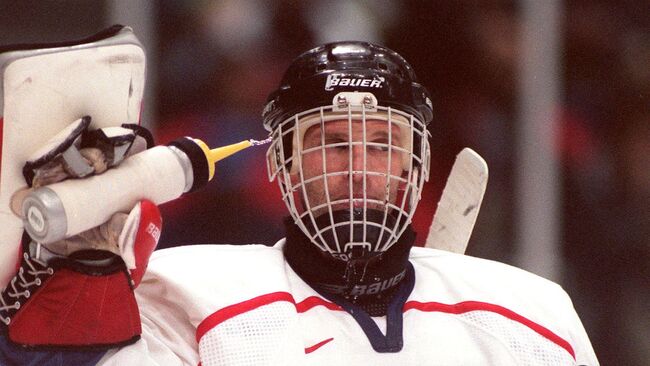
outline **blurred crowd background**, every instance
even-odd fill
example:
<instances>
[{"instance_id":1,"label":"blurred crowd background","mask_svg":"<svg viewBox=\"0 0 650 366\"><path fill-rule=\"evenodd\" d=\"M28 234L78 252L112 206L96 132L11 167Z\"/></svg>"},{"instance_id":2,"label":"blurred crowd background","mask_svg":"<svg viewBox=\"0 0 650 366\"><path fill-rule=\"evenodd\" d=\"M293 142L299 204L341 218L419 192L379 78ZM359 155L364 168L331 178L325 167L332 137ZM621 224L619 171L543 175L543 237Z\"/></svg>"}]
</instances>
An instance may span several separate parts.
<instances>
[{"instance_id":1,"label":"blurred crowd background","mask_svg":"<svg viewBox=\"0 0 650 366\"><path fill-rule=\"evenodd\" d=\"M490 165L490 181L468 254L517 265L516 162L520 99L518 67L521 53L522 4L531 1L361 1L329 0L111 1L107 0L43 1L0 2L0 39L1 43L58 41L83 37L114 23L133 25L145 44L149 67L145 122L161 144L185 135L203 139L215 147L250 138L263 139L268 133L261 127L261 111L268 93L276 87L285 68L297 54L323 42L347 39L367 40L383 44L401 53L414 67L421 81L433 93L436 118L431 127L433 138L432 180L427 184L415 224L417 231L426 232L455 154L464 146L475 148ZM602 365L650 365L650 136L650 3L646 0L548 0L560 7L558 78L560 93L556 116L553 147L558 163L559 210L553 213L560 228L557 254L563 265L559 281L572 297ZM275 183L268 183L263 147L242 152L218 165L215 181L202 191L162 206L165 221L161 247L201 243L274 243L283 236L281 221L286 214Z\"/></svg>"}]
</instances>

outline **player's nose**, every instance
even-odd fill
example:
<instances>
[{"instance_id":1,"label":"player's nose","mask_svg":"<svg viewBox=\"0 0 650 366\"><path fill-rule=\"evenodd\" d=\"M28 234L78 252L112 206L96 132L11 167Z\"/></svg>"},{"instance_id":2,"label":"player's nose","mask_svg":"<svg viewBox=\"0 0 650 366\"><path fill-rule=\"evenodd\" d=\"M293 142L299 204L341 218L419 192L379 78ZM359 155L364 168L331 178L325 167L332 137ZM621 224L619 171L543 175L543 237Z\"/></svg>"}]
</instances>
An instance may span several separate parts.
<instances>
[{"instance_id":1,"label":"player's nose","mask_svg":"<svg viewBox=\"0 0 650 366\"><path fill-rule=\"evenodd\" d=\"M351 156L350 159L351 163L349 167L349 174L352 174L354 182L359 182L363 180L363 176L366 168L367 163L363 146L357 145L358 146L353 146L350 152Z\"/></svg>"}]
</instances>

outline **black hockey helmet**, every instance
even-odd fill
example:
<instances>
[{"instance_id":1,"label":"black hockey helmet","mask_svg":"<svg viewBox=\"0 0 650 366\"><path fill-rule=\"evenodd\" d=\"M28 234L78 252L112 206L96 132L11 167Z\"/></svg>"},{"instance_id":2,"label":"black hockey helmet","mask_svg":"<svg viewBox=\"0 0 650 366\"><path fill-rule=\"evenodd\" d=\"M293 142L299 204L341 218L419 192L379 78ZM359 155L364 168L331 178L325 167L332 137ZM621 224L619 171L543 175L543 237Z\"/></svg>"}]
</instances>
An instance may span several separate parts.
<instances>
[{"instance_id":1,"label":"black hockey helmet","mask_svg":"<svg viewBox=\"0 0 650 366\"><path fill-rule=\"evenodd\" d=\"M427 126L433 118L432 105L428 91L418 81L413 69L405 59L397 53L385 47L366 42L354 41L342 41L325 44L305 52L295 59L285 73L279 88L270 94L263 112L264 127L270 132L280 123L300 112L317 107L332 104L333 97L340 92L351 91L360 91L371 92L377 99L379 105L390 107L412 114Z\"/></svg>"}]
</instances>

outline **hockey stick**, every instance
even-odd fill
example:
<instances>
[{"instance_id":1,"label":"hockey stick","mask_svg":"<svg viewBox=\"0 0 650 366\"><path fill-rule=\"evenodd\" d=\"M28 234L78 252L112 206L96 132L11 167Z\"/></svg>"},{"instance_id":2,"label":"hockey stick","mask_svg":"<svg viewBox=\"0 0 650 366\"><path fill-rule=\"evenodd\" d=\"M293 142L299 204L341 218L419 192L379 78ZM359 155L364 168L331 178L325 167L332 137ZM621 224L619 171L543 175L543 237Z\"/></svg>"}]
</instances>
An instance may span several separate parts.
<instances>
[{"instance_id":1,"label":"hockey stick","mask_svg":"<svg viewBox=\"0 0 650 366\"><path fill-rule=\"evenodd\" d=\"M425 247L445 250L462 254L464 253L474 227L487 184L488 176L488 167L483 158L470 148L464 148L457 156L444 189L426 239Z\"/></svg>"}]
</instances>

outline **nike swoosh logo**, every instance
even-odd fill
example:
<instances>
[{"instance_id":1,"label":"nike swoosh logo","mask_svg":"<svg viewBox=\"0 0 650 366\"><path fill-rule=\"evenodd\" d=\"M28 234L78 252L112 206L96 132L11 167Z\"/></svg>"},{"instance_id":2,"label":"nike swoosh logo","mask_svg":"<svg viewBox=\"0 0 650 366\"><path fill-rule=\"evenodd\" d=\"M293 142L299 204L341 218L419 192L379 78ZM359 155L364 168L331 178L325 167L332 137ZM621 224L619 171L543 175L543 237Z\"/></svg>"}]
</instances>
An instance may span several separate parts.
<instances>
[{"instance_id":1,"label":"nike swoosh logo","mask_svg":"<svg viewBox=\"0 0 650 366\"><path fill-rule=\"evenodd\" d=\"M315 351L326 344L333 340L333 338L329 338L324 340L309 347L306 347L305 350L305 354L307 354L311 353Z\"/></svg>"}]
</instances>

